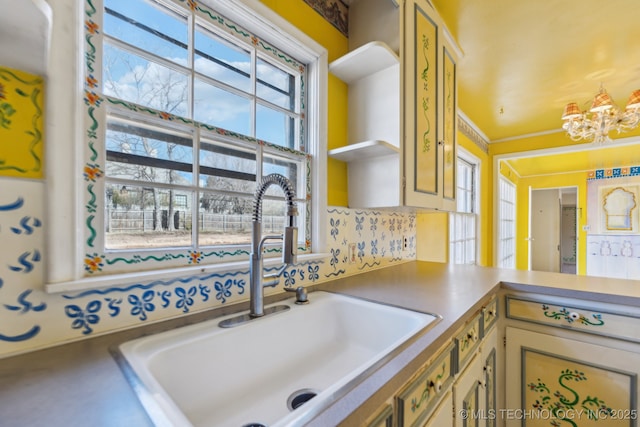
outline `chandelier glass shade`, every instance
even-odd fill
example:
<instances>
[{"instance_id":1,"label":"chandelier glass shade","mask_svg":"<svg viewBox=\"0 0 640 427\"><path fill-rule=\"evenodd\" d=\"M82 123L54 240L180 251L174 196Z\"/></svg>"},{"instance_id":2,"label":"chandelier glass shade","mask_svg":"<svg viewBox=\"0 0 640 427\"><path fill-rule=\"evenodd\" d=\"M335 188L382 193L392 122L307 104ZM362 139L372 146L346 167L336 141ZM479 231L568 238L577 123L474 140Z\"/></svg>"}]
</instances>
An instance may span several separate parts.
<instances>
[{"instance_id":1,"label":"chandelier glass shade","mask_svg":"<svg viewBox=\"0 0 640 427\"><path fill-rule=\"evenodd\" d=\"M583 139L587 140L591 139L597 143L611 142L609 133L614 130L619 133L633 129L640 124L640 89L632 92L624 111L617 107L605 89L601 87L599 92L593 100L591 107L588 111L582 111L577 103L573 102L566 105L562 116L563 123L562 127L573 141L577 141Z\"/></svg>"}]
</instances>

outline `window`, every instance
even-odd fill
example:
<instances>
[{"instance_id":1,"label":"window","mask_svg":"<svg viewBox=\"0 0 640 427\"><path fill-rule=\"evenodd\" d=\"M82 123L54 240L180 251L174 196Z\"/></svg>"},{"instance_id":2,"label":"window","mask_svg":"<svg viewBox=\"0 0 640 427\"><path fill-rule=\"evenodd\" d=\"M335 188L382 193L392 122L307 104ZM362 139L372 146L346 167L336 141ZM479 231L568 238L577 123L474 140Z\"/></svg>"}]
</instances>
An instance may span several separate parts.
<instances>
[{"instance_id":1,"label":"window","mask_svg":"<svg viewBox=\"0 0 640 427\"><path fill-rule=\"evenodd\" d=\"M58 270L49 276L49 282L78 282L88 277L244 260L248 257L254 193L261 177L274 172L288 177L296 191L299 254L322 249L321 225L326 203L319 184L324 182L326 160L320 154L326 147L321 129L326 128L323 106L327 101L320 88L326 86L326 51L266 7L237 0L215 1L215 10L191 0L85 0L83 74L84 88L80 110L83 122L83 179L78 189L80 201L76 209L83 229L74 238L85 248L76 261L52 260ZM284 222L284 199L282 191L274 186L267 191L262 207L264 233L281 232ZM59 220L63 229L75 234L76 226ZM49 243L66 234L59 228ZM278 244L266 251L277 256ZM66 172L60 169L55 176L63 176Z\"/></svg>"},{"instance_id":2,"label":"window","mask_svg":"<svg viewBox=\"0 0 640 427\"><path fill-rule=\"evenodd\" d=\"M256 189L257 176L274 172L283 174L293 181L300 212L306 212L306 171L304 107L305 65L283 53L284 62L275 58L253 37L246 41L246 32L222 17L217 21L211 19L212 12L199 5L190 10L165 0L104 0L101 77L95 87L106 104L106 130L104 138L106 153L105 188L106 197L105 250L219 246L250 243L252 196ZM280 232L284 225L284 202L265 201L266 232ZM176 199L190 200L190 209L180 210ZM299 235L303 250L306 236L303 222ZM199 10L207 11L207 15L197 14Z\"/></svg>"},{"instance_id":3,"label":"window","mask_svg":"<svg viewBox=\"0 0 640 427\"><path fill-rule=\"evenodd\" d=\"M516 202L516 193L515 186L505 178L501 177L499 179L498 219L499 223L498 236L498 252L497 267L515 269L515 236L516 230L515 226Z\"/></svg>"},{"instance_id":4,"label":"window","mask_svg":"<svg viewBox=\"0 0 640 427\"><path fill-rule=\"evenodd\" d=\"M453 264L477 264L477 224L478 208L477 204L478 196L478 171L479 160L459 148L459 156L457 160L456 195L457 211L450 213L449 223L450 243L450 259Z\"/></svg>"}]
</instances>

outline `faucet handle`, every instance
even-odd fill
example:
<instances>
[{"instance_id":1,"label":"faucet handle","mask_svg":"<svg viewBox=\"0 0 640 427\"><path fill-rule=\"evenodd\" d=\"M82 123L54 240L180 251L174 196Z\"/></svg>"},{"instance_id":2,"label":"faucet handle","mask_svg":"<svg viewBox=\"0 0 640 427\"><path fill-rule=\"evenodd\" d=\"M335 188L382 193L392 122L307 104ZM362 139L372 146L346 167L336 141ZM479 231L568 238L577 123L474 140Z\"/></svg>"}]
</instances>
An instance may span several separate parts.
<instances>
[{"instance_id":1,"label":"faucet handle","mask_svg":"<svg viewBox=\"0 0 640 427\"><path fill-rule=\"evenodd\" d=\"M295 292L296 294L296 299L295 304L306 304L309 302L307 293L306 289L302 286L300 286L296 288L288 287L284 287L284 290L288 292Z\"/></svg>"},{"instance_id":2,"label":"faucet handle","mask_svg":"<svg viewBox=\"0 0 640 427\"><path fill-rule=\"evenodd\" d=\"M283 238L283 249L282 247L283 255L283 263L290 265L296 263L297 257L297 243L298 231L297 227L289 226L285 228Z\"/></svg>"}]
</instances>

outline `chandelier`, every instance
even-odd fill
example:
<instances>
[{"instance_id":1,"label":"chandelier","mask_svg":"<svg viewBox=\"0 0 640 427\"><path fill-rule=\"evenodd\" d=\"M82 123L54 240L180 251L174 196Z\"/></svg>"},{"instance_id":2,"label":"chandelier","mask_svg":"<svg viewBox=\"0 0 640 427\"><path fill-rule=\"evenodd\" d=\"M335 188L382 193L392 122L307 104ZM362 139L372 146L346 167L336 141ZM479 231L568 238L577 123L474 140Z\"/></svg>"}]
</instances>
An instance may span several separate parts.
<instances>
[{"instance_id":1,"label":"chandelier","mask_svg":"<svg viewBox=\"0 0 640 427\"><path fill-rule=\"evenodd\" d=\"M631 94L626 107L623 111L616 106L602 85L599 92L594 98L589 111L581 111L577 103L573 102L566 105L562 117L563 123L562 127L574 142L583 139L592 139L597 143L612 142L608 132L615 130L619 133L633 129L640 124L640 90L634 90Z\"/></svg>"}]
</instances>

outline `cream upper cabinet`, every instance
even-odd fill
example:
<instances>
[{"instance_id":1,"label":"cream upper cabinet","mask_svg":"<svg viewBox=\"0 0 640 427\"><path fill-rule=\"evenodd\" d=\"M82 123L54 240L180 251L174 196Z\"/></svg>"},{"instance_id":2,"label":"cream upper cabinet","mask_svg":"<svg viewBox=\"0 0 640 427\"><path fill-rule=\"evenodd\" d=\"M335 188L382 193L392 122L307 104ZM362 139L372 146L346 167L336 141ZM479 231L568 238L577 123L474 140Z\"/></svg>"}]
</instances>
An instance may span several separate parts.
<instances>
[{"instance_id":1,"label":"cream upper cabinet","mask_svg":"<svg viewBox=\"0 0 640 427\"><path fill-rule=\"evenodd\" d=\"M404 51L400 53L403 61L403 143L405 187L404 196L405 204L411 206L423 206L447 210L455 210L456 121L456 59L451 42L445 42L444 24L437 13L426 0L407 0L404 4L404 16L403 23Z\"/></svg>"},{"instance_id":2,"label":"cream upper cabinet","mask_svg":"<svg viewBox=\"0 0 640 427\"><path fill-rule=\"evenodd\" d=\"M397 4L390 0L357 0L350 6L350 53L330 64L329 71L348 84L349 96L348 146L328 151L330 156L348 162L349 206L353 208L370 208L403 206L449 210L455 210L456 118L456 51L435 9L425 0L406 0Z\"/></svg>"}]
</instances>

